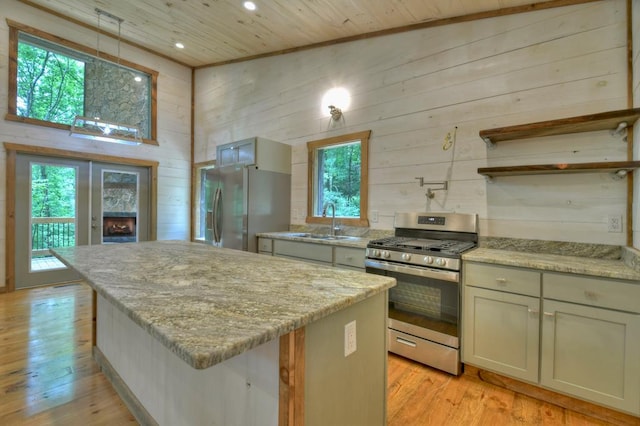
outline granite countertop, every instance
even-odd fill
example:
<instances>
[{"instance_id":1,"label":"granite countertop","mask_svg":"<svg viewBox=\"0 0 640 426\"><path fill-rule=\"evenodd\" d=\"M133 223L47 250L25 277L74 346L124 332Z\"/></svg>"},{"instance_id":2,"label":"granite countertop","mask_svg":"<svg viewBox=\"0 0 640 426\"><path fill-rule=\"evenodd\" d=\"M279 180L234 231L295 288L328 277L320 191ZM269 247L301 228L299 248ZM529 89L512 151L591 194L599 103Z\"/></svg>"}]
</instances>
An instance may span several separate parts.
<instances>
[{"instance_id":1,"label":"granite countertop","mask_svg":"<svg viewBox=\"0 0 640 426\"><path fill-rule=\"evenodd\" d=\"M395 279L268 256L183 241L157 241L151 242L59 248L54 253L67 265L78 271L97 292L196 370L209 367L386 290L395 285Z\"/></svg>"},{"instance_id":2,"label":"granite countertop","mask_svg":"<svg viewBox=\"0 0 640 426\"><path fill-rule=\"evenodd\" d=\"M542 253L521 252L517 251L480 247L463 254L463 260L510 266L523 267L549 271L571 273L626 280L630 280L640 284L640 272L628 266L620 259L605 259Z\"/></svg>"}]
</instances>

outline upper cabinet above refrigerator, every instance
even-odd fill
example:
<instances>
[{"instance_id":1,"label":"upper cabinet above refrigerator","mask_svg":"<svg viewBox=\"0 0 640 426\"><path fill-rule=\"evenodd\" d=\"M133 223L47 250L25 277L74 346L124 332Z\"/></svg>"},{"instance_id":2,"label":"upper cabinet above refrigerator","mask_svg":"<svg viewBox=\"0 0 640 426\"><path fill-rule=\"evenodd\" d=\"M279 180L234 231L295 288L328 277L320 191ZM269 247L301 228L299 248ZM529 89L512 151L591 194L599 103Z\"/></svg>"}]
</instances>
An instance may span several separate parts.
<instances>
[{"instance_id":1,"label":"upper cabinet above refrigerator","mask_svg":"<svg viewBox=\"0 0 640 426\"><path fill-rule=\"evenodd\" d=\"M249 165L253 165L262 170L272 171L287 174L291 174L291 146L260 137L254 137L238 141L217 146L216 153L216 163L218 167L236 164Z\"/></svg>"}]
</instances>

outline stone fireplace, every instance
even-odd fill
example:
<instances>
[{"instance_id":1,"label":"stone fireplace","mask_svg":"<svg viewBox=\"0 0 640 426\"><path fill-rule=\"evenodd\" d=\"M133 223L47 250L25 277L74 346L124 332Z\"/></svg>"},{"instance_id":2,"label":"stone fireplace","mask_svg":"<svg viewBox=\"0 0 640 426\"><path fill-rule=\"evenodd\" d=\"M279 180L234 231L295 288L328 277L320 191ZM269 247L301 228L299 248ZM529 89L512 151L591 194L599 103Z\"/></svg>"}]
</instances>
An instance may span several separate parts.
<instances>
[{"instance_id":1,"label":"stone fireplace","mask_svg":"<svg viewBox=\"0 0 640 426\"><path fill-rule=\"evenodd\" d=\"M103 243L116 243L137 242L137 226L138 210L137 208L138 174L122 171L104 170L102 179L103 183L102 194L103 217L102 226Z\"/></svg>"},{"instance_id":2,"label":"stone fireplace","mask_svg":"<svg viewBox=\"0 0 640 426\"><path fill-rule=\"evenodd\" d=\"M103 216L103 242L107 243L136 242L136 234L137 216L135 212L105 212Z\"/></svg>"}]
</instances>

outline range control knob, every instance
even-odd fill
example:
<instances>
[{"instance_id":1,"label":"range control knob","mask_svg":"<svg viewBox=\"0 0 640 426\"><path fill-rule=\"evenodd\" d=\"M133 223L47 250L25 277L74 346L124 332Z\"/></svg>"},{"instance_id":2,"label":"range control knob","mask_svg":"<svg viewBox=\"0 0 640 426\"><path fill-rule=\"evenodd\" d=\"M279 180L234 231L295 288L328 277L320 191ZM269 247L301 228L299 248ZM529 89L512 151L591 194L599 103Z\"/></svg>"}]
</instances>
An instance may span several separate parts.
<instances>
[{"instance_id":1,"label":"range control knob","mask_svg":"<svg viewBox=\"0 0 640 426\"><path fill-rule=\"evenodd\" d=\"M425 256L424 259L423 259L426 264L432 264L433 262L433 257L429 256Z\"/></svg>"},{"instance_id":2,"label":"range control knob","mask_svg":"<svg viewBox=\"0 0 640 426\"><path fill-rule=\"evenodd\" d=\"M377 249L373 249L372 252L372 256L375 257L380 257L380 250Z\"/></svg>"},{"instance_id":3,"label":"range control knob","mask_svg":"<svg viewBox=\"0 0 640 426\"><path fill-rule=\"evenodd\" d=\"M402 259L402 260L406 261L410 261L411 259L411 254L407 253L403 253L401 257Z\"/></svg>"},{"instance_id":4,"label":"range control knob","mask_svg":"<svg viewBox=\"0 0 640 426\"><path fill-rule=\"evenodd\" d=\"M441 258L437 258L435 262L437 266L445 266L446 264L446 259Z\"/></svg>"},{"instance_id":5,"label":"range control knob","mask_svg":"<svg viewBox=\"0 0 640 426\"><path fill-rule=\"evenodd\" d=\"M390 253L388 251L384 250L383 252L382 250L382 257L386 259L390 258Z\"/></svg>"}]
</instances>

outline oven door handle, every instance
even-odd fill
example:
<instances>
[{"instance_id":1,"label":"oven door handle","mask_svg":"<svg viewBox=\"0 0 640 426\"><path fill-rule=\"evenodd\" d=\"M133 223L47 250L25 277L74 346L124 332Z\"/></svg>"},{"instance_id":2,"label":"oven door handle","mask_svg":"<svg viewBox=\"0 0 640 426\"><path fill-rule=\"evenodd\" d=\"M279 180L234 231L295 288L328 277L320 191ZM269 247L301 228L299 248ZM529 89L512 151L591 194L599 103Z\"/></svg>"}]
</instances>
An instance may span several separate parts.
<instances>
[{"instance_id":1,"label":"oven door handle","mask_svg":"<svg viewBox=\"0 0 640 426\"><path fill-rule=\"evenodd\" d=\"M395 263L366 259L365 264L366 267L411 275L430 278L457 283L459 282L459 272L434 269L426 267L415 267L395 264Z\"/></svg>"}]
</instances>

